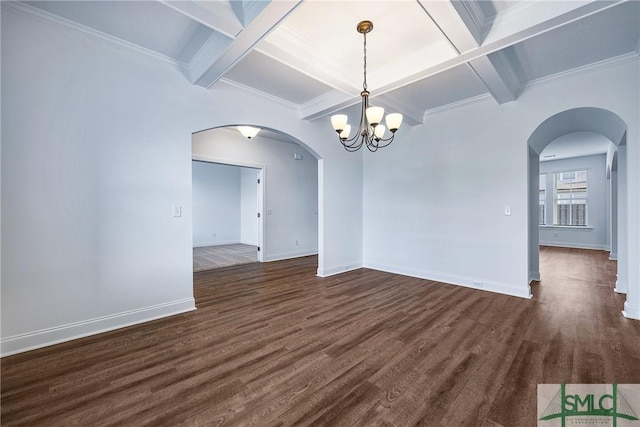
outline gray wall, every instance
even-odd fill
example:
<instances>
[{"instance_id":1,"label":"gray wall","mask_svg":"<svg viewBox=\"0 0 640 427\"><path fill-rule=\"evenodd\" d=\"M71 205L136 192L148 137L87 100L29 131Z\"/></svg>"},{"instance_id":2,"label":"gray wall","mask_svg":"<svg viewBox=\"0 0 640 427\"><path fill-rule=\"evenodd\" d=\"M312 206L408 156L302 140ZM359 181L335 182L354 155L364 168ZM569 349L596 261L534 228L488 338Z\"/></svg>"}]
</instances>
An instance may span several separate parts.
<instances>
[{"instance_id":1,"label":"gray wall","mask_svg":"<svg viewBox=\"0 0 640 427\"><path fill-rule=\"evenodd\" d=\"M194 161L192 166L193 182L192 192L193 228L193 246L197 247L228 244L241 243L241 168L219 164Z\"/></svg>"},{"instance_id":2,"label":"gray wall","mask_svg":"<svg viewBox=\"0 0 640 427\"><path fill-rule=\"evenodd\" d=\"M315 157L301 146L264 137L259 134L249 141L234 130L226 129L214 129L193 134L193 158L232 164L252 165L263 168L265 211L265 224L263 248L264 260L269 261L313 254L318 253L318 163ZM302 154L302 160L294 160L293 153Z\"/></svg>"}]
</instances>

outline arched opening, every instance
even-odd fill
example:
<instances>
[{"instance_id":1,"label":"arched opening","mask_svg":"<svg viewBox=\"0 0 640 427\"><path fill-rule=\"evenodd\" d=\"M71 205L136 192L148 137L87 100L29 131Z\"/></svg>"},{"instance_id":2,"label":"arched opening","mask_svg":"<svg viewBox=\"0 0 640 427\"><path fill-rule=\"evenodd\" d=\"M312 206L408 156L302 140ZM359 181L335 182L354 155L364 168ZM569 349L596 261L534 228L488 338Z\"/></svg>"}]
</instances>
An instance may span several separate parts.
<instances>
[{"instance_id":1,"label":"arched opening","mask_svg":"<svg viewBox=\"0 0 640 427\"><path fill-rule=\"evenodd\" d=\"M234 169L239 169L242 194L236 198L242 200L240 211L242 215L241 228L236 234L240 236L247 227L247 218L245 206L247 189L245 177L253 171L257 187L248 193L257 198L255 213L257 233L255 243L258 248L258 261L268 261L320 254L319 211L319 174L321 165L315 152L293 137L277 130L259 126L260 130L257 135L249 139L242 135L235 126L220 126L192 134L192 161ZM194 247L196 246L195 229L198 224L194 224Z\"/></svg>"},{"instance_id":2,"label":"arched opening","mask_svg":"<svg viewBox=\"0 0 640 427\"><path fill-rule=\"evenodd\" d=\"M573 134L596 134L609 140L610 144L606 154L607 198L607 212L609 217L606 226L608 247L611 259L617 259L618 279L615 287L616 292L626 293L627 280L626 275L628 256L626 252L626 184L627 176L625 167L626 161L626 135L627 125L620 117L608 110L589 107L584 107L564 111L551 116L538 126L528 140L528 202L529 208L528 246L529 281L540 280L540 221L540 156L544 149L553 142Z\"/></svg>"}]
</instances>

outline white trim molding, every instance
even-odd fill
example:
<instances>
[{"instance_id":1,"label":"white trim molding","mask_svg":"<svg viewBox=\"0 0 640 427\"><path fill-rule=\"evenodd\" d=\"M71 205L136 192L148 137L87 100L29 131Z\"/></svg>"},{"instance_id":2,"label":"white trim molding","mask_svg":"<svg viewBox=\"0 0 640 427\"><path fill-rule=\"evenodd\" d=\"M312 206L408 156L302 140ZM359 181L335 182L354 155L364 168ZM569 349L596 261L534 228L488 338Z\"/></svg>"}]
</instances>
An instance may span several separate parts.
<instances>
[{"instance_id":1,"label":"white trim molding","mask_svg":"<svg viewBox=\"0 0 640 427\"><path fill-rule=\"evenodd\" d=\"M608 245L598 244L583 243L569 242L546 241L540 241L540 246L559 247L594 250L608 251Z\"/></svg>"},{"instance_id":2,"label":"white trim molding","mask_svg":"<svg viewBox=\"0 0 640 427\"><path fill-rule=\"evenodd\" d=\"M8 337L2 339L0 345L0 356L3 357L89 336L142 323L191 311L196 310L194 297L179 300L91 319Z\"/></svg>"},{"instance_id":3,"label":"white trim molding","mask_svg":"<svg viewBox=\"0 0 640 427\"><path fill-rule=\"evenodd\" d=\"M207 247L215 246L228 245L236 244L240 244L244 243L238 240L230 240L228 241L215 241L205 242L195 243L193 244L193 248ZM256 246L258 245L253 245Z\"/></svg>"},{"instance_id":4,"label":"white trim molding","mask_svg":"<svg viewBox=\"0 0 640 427\"><path fill-rule=\"evenodd\" d=\"M494 282L487 281L483 279L447 274L425 270L373 263L365 261L364 267L386 272L440 282L446 284L461 286L481 290L512 296L528 299L533 298L529 284L519 286L517 285Z\"/></svg>"},{"instance_id":5,"label":"white trim molding","mask_svg":"<svg viewBox=\"0 0 640 427\"><path fill-rule=\"evenodd\" d=\"M630 304L627 300L624 304L624 309L622 313L625 317L631 319L640 320L640 306Z\"/></svg>"},{"instance_id":6,"label":"white trim molding","mask_svg":"<svg viewBox=\"0 0 640 427\"><path fill-rule=\"evenodd\" d=\"M348 263L344 265L339 266L335 266L328 268L322 268L318 267L317 272L317 277L328 277L339 274L359 269L363 267L362 263L356 262L351 262L353 263Z\"/></svg>"},{"instance_id":7,"label":"white trim molding","mask_svg":"<svg viewBox=\"0 0 640 427\"><path fill-rule=\"evenodd\" d=\"M291 259L309 256L315 255L319 254L317 249L311 249L309 250L303 250L299 251L278 253L271 255L265 257L265 262L271 262L289 259Z\"/></svg>"}]
</instances>

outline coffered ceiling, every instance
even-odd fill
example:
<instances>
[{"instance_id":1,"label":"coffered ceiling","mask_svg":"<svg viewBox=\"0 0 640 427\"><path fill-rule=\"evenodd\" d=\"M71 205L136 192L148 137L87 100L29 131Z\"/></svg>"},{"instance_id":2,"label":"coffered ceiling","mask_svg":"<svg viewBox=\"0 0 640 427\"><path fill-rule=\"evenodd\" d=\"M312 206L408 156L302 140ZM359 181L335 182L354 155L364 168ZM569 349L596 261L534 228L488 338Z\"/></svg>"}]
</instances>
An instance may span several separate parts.
<instances>
[{"instance_id":1,"label":"coffered ceiling","mask_svg":"<svg viewBox=\"0 0 640 427\"><path fill-rule=\"evenodd\" d=\"M368 82L372 104L405 114L405 122L410 125L421 124L429 113L480 98L491 98L498 104L513 102L529 85L574 71L638 57L640 35L640 3L636 1L551 1L391 0L383 1L275 0L269 1L42 1L13 3L39 14L110 39L145 55L149 55L179 66L190 83L214 90L223 85L231 85L268 98L292 108L305 120L328 120L329 115L357 104L362 87L363 35L356 33L356 24L363 19L374 21L374 30L367 36Z\"/></svg>"}]
</instances>

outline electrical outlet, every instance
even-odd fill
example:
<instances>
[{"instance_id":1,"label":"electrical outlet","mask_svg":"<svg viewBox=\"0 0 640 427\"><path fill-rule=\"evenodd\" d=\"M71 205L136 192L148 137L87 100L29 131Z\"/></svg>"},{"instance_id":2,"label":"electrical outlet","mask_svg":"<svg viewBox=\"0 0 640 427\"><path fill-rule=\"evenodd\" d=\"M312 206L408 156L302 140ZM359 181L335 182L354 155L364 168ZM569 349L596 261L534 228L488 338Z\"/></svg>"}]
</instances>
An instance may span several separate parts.
<instances>
[{"instance_id":1,"label":"electrical outlet","mask_svg":"<svg viewBox=\"0 0 640 427\"><path fill-rule=\"evenodd\" d=\"M298 240L295 240L295 244L297 247L299 243Z\"/></svg>"},{"instance_id":2,"label":"electrical outlet","mask_svg":"<svg viewBox=\"0 0 640 427\"><path fill-rule=\"evenodd\" d=\"M473 283L474 287L481 289L483 288L483 282L478 281L474 281Z\"/></svg>"},{"instance_id":3,"label":"electrical outlet","mask_svg":"<svg viewBox=\"0 0 640 427\"><path fill-rule=\"evenodd\" d=\"M215 239L217 237L217 233L213 233L213 238Z\"/></svg>"}]
</instances>

